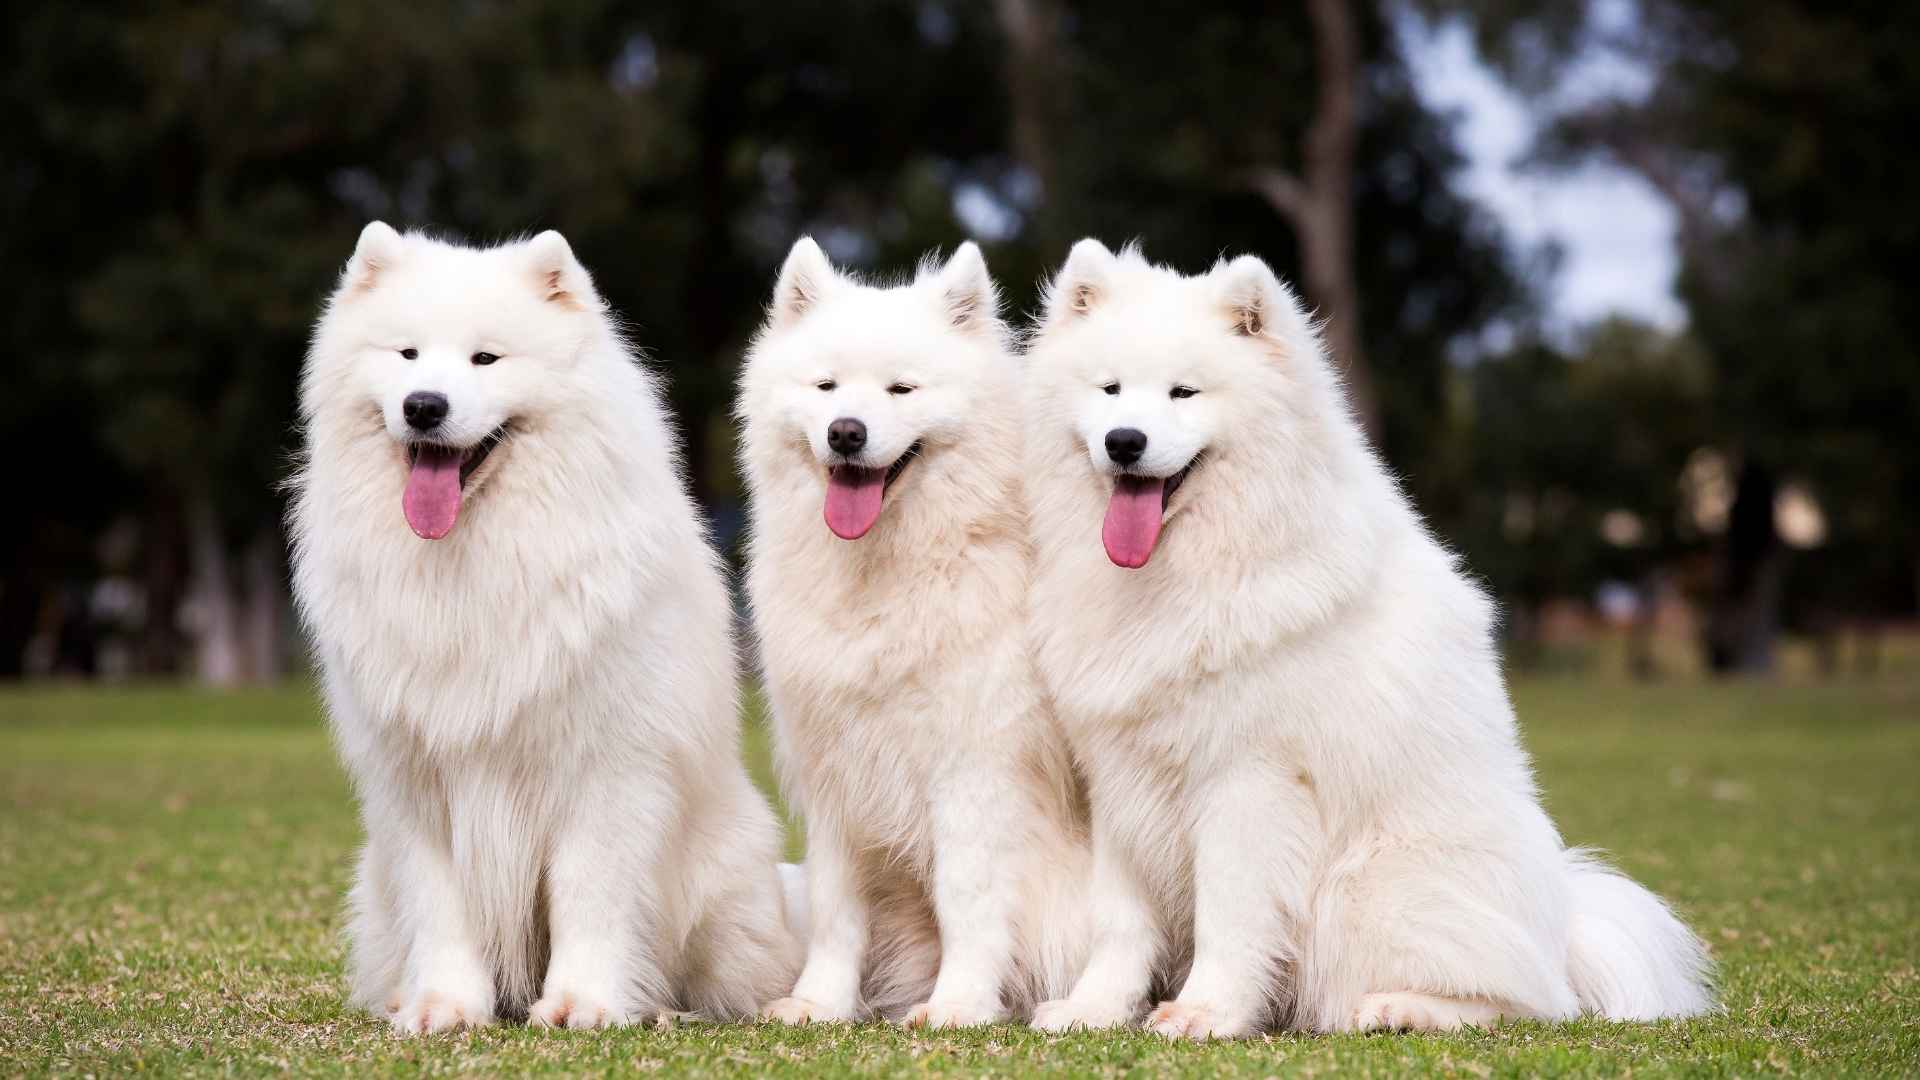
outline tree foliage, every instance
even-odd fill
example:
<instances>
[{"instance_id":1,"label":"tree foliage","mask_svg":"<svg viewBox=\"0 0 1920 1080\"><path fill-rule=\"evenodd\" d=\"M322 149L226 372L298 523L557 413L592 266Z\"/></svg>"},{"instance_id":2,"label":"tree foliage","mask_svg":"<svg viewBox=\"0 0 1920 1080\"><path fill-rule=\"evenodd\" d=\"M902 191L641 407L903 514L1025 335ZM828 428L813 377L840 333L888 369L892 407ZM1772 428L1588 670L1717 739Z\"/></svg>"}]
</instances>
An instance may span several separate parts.
<instances>
[{"instance_id":1,"label":"tree foliage","mask_svg":"<svg viewBox=\"0 0 1920 1080\"><path fill-rule=\"evenodd\" d=\"M700 493L725 527L738 497L725 409L740 348L756 327L773 270L796 234L812 231L846 264L898 273L925 251L977 235L1019 314L1073 237L1140 238L1151 256L1197 272L1226 252L1252 251L1300 277L1296 229L1243 179L1260 162L1295 168L1314 99L1314 33L1302 9L1237 0L1176 9L1142 3L740 2L638 7L604 2L293 4L230 0L206 5L16 4L0 31L1 254L10 276L0 316L16 368L0 413L0 447L16 462L49 462L20 478L29 523L0 542L0 664L13 665L55 598L111 569L146 595L144 666L162 672L188 662L177 616L192 598L239 592L250 603L282 603L243 579L240 556L277 546L281 480L294 446L294 386L310 323L362 224L374 216L483 241L550 227L564 231L668 381ZM1448 121L1423 106L1381 12L1358 6L1359 108L1352 197L1364 344L1378 383L1385 451L1425 501L1460 506L1472 486L1452 428L1449 350L1526 302L1493 223L1450 185L1461 162ZM100 538L111 528L132 529L132 555L105 567ZM1007 18L1033 7L1045 32L1016 41Z\"/></svg>"},{"instance_id":2,"label":"tree foliage","mask_svg":"<svg viewBox=\"0 0 1920 1080\"><path fill-rule=\"evenodd\" d=\"M1519 84L1549 99L1570 59L1599 49L1651 76L1645 93L1572 101L1561 109L1537 153L1548 165L1602 157L1637 171L1668 198L1680 215L1683 259L1679 290L1710 367L1709 436L1741 464L1741 499L1770 504L1784 484L1805 483L1818 497L1828 528L1821 548L1786 559L1774 531L1771 505L1738 506L1720 550L1720 586L1709 644L1717 666L1765 667L1767 633L1780 617L1820 623L1841 615L1910 613L1920 577L1920 515L1910 494L1920 486L1920 311L1904 295L1920 261L1920 221L1911 210L1909 130L1920 89L1912 58L1920 43L1920 10L1912 6L1787 0L1643 0L1631 5L1565 0L1533 5L1486 0L1470 5L1484 47Z\"/></svg>"}]
</instances>

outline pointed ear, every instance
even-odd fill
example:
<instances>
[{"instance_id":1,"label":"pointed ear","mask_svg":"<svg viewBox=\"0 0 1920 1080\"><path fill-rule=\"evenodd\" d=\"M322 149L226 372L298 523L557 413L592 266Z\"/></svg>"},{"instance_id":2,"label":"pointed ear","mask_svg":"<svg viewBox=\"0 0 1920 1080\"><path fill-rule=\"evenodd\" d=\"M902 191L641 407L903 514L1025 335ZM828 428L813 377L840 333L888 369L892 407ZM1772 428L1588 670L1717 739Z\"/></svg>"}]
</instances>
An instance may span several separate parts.
<instances>
[{"instance_id":1,"label":"pointed ear","mask_svg":"<svg viewBox=\"0 0 1920 1080\"><path fill-rule=\"evenodd\" d=\"M769 310L769 322L773 325L786 325L810 311L839 281L839 276L818 244L809 236L802 236L795 242L780 271Z\"/></svg>"},{"instance_id":2,"label":"pointed ear","mask_svg":"<svg viewBox=\"0 0 1920 1080\"><path fill-rule=\"evenodd\" d=\"M1276 276L1264 261L1253 255L1243 255L1215 268L1213 272L1224 311L1235 333L1248 337L1271 336L1280 332L1295 329L1303 320L1292 293Z\"/></svg>"},{"instance_id":3,"label":"pointed ear","mask_svg":"<svg viewBox=\"0 0 1920 1080\"><path fill-rule=\"evenodd\" d=\"M598 302L589 274L576 258L565 238L557 231L547 230L534 237L527 245L527 255L532 269L534 284L545 301L574 310L585 310Z\"/></svg>"},{"instance_id":4,"label":"pointed ear","mask_svg":"<svg viewBox=\"0 0 1920 1080\"><path fill-rule=\"evenodd\" d=\"M364 227L358 239L355 250L346 267L342 281L343 287L351 291L361 292L372 291L382 272L398 263L404 244L403 237L383 221L374 221Z\"/></svg>"},{"instance_id":5,"label":"pointed ear","mask_svg":"<svg viewBox=\"0 0 1920 1080\"><path fill-rule=\"evenodd\" d=\"M1087 315L1106 298L1116 257L1103 243L1093 238L1086 238L1076 243L1047 291L1046 319L1048 323Z\"/></svg>"},{"instance_id":6,"label":"pointed ear","mask_svg":"<svg viewBox=\"0 0 1920 1080\"><path fill-rule=\"evenodd\" d=\"M935 280L941 294L942 303L954 328L970 331L986 328L997 318L999 307L997 289L989 274L984 258L977 244L969 241L962 244L938 273Z\"/></svg>"}]
</instances>

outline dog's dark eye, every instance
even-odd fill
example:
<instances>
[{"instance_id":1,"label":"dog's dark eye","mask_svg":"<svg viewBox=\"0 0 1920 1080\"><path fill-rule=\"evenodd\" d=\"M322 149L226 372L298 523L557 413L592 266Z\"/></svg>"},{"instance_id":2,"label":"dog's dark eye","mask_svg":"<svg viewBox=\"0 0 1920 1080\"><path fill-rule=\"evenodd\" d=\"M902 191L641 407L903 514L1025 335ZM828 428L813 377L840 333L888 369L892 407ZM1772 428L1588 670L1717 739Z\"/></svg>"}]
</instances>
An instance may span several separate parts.
<instances>
[{"instance_id":1,"label":"dog's dark eye","mask_svg":"<svg viewBox=\"0 0 1920 1080\"><path fill-rule=\"evenodd\" d=\"M477 352L471 356L471 363L477 366L484 366L491 365L499 359L499 355L488 352Z\"/></svg>"},{"instance_id":2,"label":"dog's dark eye","mask_svg":"<svg viewBox=\"0 0 1920 1080\"><path fill-rule=\"evenodd\" d=\"M1177 385L1171 388L1170 393L1171 398L1177 400L1186 399L1192 397L1199 392L1191 387L1181 385Z\"/></svg>"},{"instance_id":3,"label":"dog's dark eye","mask_svg":"<svg viewBox=\"0 0 1920 1080\"><path fill-rule=\"evenodd\" d=\"M1117 396L1121 389L1119 383L1113 382L1103 385L1101 388L1106 395L1111 396Z\"/></svg>"},{"instance_id":4,"label":"dog's dark eye","mask_svg":"<svg viewBox=\"0 0 1920 1080\"><path fill-rule=\"evenodd\" d=\"M418 358L418 350L410 347L399 351L400 355L407 360L413 360Z\"/></svg>"},{"instance_id":5,"label":"dog's dark eye","mask_svg":"<svg viewBox=\"0 0 1920 1080\"><path fill-rule=\"evenodd\" d=\"M837 384L834 380L828 379L816 383L816 388L824 392L831 392L837 388Z\"/></svg>"},{"instance_id":6,"label":"dog's dark eye","mask_svg":"<svg viewBox=\"0 0 1920 1080\"><path fill-rule=\"evenodd\" d=\"M888 393L895 395L903 395L910 394L916 388L908 384L902 383L894 383L888 387Z\"/></svg>"}]
</instances>

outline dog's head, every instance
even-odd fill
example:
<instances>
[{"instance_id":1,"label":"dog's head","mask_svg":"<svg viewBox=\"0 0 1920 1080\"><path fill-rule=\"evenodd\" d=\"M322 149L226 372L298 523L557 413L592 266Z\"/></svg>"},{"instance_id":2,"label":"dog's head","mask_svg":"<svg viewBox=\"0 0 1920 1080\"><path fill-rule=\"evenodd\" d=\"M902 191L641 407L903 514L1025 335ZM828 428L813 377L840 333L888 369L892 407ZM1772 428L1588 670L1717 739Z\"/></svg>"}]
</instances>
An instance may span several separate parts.
<instances>
[{"instance_id":1,"label":"dog's head","mask_svg":"<svg viewBox=\"0 0 1920 1080\"><path fill-rule=\"evenodd\" d=\"M1030 433L1041 438L1065 435L1086 456L1088 482L1102 487L1107 507L1100 535L1113 563L1133 570L1148 564L1164 526L1188 501L1207 497L1203 476L1210 461L1243 452L1257 441L1268 454L1276 427L1285 425L1302 382L1303 366L1319 364L1311 328L1293 293L1255 256L1242 256L1194 278L1148 263L1132 247L1116 255L1094 239L1078 242L1052 284L1028 361L1035 423L1052 430ZM1289 463L1272 459L1261 466L1283 470Z\"/></svg>"},{"instance_id":2,"label":"dog's head","mask_svg":"<svg viewBox=\"0 0 1920 1080\"><path fill-rule=\"evenodd\" d=\"M907 497L916 474L937 466L942 455L963 451L979 395L1003 383L1004 330L997 316L997 294L977 245L965 243L943 264L928 260L911 283L891 288L867 285L837 273L815 241L804 237L794 245L778 277L765 328L746 359L738 412L748 428L749 472L755 452L804 459L804 471L817 479L825 525L842 539L855 540L869 533L891 501Z\"/></svg>"},{"instance_id":3,"label":"dog's head","mask_svg":"<svg viewBox=\"0 0 1920 1080\"><path fill-rule=\"evenodd\" d=\"M451 533L464 500L473 498L510 455L513 434L569 407L570 380L555 377L574 367L601 326L605 308L564 238L555 231L490 249L467 248L373 222L364 229L317 330L302 396L310 424L323 409L376 420L386 436L383 467L404 476L401 511L416 535L437 540Z\"/></svg>"}]
</instances>

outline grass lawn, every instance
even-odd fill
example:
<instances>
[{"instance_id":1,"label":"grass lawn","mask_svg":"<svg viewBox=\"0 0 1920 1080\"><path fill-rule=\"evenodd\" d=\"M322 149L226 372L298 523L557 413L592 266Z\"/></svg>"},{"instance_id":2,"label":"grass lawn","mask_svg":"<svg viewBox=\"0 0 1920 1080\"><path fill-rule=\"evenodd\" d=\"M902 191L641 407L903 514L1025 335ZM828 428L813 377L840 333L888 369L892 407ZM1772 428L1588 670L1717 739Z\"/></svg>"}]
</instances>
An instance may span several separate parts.
<instances>
[{"instance_id":1,"label":"grass lawn","mask_svg":"<svg viewBox=\"0 0 1920 1080\"><path fill-rule=\"evenodd\" d=\"M1206 1046L1170 1044L1142 1033L1048 1036L1013 1027L929 1036L875 1025L791 1030L756 1025L558 1034L515 1027L407 1042L342 1004L339 907L357 831L348 792L307 689L252 693L70 689L0 691L0 1076L148 1072L336 1074L684 1071L695 1075L844 1074L1005 1075L1037 1070L1088 1076L1459 1073L1920 1075L1920 679L1870 685L1702 687L1556 679L1524 682L1515 690L1551 809L1571 842L1608 848L1624 868L1672 899L1710 943L1720 965L1725 1013L1695 1022L1643 1025L1526 1023L1455 1036L1281 1037ZM764 745L754 741L756 768L765 776Z\"/></svg>"}]
</instances>

